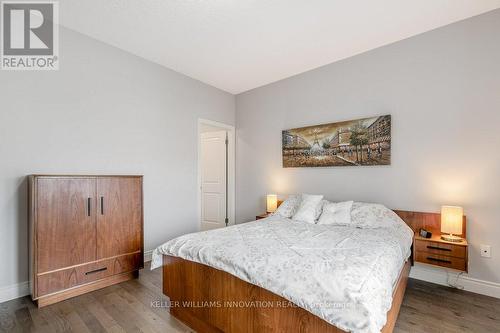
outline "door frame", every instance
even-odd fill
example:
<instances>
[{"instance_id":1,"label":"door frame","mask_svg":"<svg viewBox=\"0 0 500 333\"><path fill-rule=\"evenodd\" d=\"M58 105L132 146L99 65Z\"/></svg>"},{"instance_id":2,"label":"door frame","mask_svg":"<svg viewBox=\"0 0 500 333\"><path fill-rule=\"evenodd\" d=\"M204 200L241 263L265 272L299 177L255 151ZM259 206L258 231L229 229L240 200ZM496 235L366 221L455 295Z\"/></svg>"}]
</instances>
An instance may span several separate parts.
<instances>
[{"instance_id":1,"label":"door frame","mask_svg":"<svg viewBox=\"0 0 500 333\"><path fill-rule=\"evenodd\" d=\"M228 132L228 177L227 181L228 189L227 193L228 197L228 211L229 225L235 225L235 126L222 123L202 118L198 118L197 131L197 204L198 226L198 230L201 230L202 224L202 216L201 197L202 193L201 188L201 129L202 125L207 125L217 127Z\"/></svg>"}]
</instances>

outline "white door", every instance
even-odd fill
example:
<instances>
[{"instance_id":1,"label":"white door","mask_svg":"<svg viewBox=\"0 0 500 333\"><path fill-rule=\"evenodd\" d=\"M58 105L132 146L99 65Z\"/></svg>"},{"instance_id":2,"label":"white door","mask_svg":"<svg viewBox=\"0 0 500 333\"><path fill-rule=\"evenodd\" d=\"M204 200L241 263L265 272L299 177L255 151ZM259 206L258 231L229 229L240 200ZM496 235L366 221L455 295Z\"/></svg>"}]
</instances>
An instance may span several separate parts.
<instances>
[{"instance_id":1,"label":"white door","mask_svg":"<svg viewBox=\"0 0 500 333\"><path fill-rule=\"evenodd\" d=\"M226 145L227 131L210 132L201 133L201 141L200 143L201 157L201 229L205 230L223 227L226 225L225 221L227 214L226 208L227 204L226 191L227 193L226 178L226 160L227 156L226 149Z\"/></svg>"}]
</instances>

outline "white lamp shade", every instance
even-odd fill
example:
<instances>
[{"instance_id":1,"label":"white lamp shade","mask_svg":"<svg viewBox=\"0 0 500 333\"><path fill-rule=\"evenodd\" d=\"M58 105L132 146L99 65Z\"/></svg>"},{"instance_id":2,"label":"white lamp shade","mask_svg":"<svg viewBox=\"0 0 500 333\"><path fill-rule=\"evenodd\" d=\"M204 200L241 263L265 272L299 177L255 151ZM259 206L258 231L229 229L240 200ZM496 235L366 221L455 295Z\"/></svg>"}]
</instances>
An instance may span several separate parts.
<instances>
[{"instance_id":1,"label":"white lamp shade","mask_svg":"<svg viewBox=\"0 0 500 333\"><path fill-rule=\"evenodd\" d=\"M462 235L463 212L463 208L455 206L441 206L441 232L447 234Z\"/></svg>"},{"instance_id":2,"label":"white lamp shade","mask_svg":"<svg viewBox=\"0 0 500 333\"><path fill-rule=\"evenodd\" d=\"M269 194L266 196L267 200L266 204L267 210L267 212L275 212L277 208L277 195L275 194Z\"/></svg>"}]
</instances>

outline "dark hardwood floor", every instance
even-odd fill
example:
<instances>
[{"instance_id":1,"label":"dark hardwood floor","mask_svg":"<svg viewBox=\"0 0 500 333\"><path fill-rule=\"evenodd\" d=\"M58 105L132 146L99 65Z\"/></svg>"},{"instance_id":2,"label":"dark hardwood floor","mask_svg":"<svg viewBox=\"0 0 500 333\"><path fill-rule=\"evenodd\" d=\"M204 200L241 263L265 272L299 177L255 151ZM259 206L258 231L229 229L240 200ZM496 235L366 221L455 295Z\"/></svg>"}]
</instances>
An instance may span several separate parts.
<instances>
[{"instance_id":1,"label":"dark hardwood floor","mask_svg":"<svg viewBox=\"0 0 500 333\"><path fill-rule=\"evenodd\" d=\"M142 270L139 279L126 282L49 306L38 310L28 297L21 298L0 304L0 332L155 332L192 332L188 327L169 315L168 309L164 307L167 298L161 294L161 270L149 271L147 264L146 269ZM410 279L396 326L395 332L420 332L424 333L443 332L500 332L500 300L493 298Z\"/></svg>"},{"instance_id":2,"label":"dark hardwood floor","mask_svg":"<svg viewBox=\"0 0 500 333\"><path fill-rule=\"evenodd\" d=\"M168 308L164 307L167 298L161 293L161 270L150 271L148 262L145 269L141 270L139 278L93 292L39 309L33 303L29 297L25 297L0 304L0 332L41 332L45 333L60 332L148 332L176 333L193 332L190 328L169 315Z\"/></svg>"},{"instance_id":3,"label":"dark hardwood floor","mask_svg":"<svg viewBox=\"0 0 500 333\"><path fill-rule=\"evenodd\" d=\"M408 284L403 302L396 325L395 332L435 333L454 332L500 332L500 299L481 295L438 285L418 280L410 279Z\"/></svg>"}]
</instances>

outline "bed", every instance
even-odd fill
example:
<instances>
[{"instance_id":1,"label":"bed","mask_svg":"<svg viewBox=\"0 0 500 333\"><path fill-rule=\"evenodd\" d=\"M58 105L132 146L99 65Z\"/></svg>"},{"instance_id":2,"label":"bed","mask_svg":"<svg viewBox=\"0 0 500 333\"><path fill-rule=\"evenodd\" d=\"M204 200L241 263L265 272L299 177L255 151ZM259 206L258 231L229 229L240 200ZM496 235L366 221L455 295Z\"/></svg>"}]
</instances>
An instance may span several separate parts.
<instances>
[{"instance_id":1,"label":"bed","mask_svg":"<svg viewBox=\"0 0 500 333\"><path fill-rule=\"evenodd\" d=\"M392 332L404 294L410 268L414 229L422 225L421 213L399 212L407 219L393 228L363 229L351 227L307 224L276 216L227 228L184 235L166 243L154 250L152 268L163 266L163 293L169 297L171 314L199 332Z\"/></svg>"}]
</instances>

